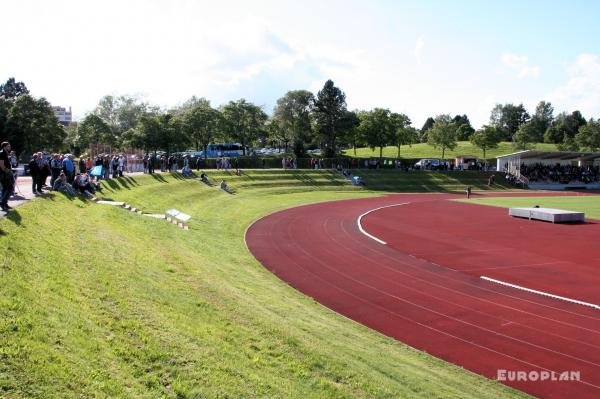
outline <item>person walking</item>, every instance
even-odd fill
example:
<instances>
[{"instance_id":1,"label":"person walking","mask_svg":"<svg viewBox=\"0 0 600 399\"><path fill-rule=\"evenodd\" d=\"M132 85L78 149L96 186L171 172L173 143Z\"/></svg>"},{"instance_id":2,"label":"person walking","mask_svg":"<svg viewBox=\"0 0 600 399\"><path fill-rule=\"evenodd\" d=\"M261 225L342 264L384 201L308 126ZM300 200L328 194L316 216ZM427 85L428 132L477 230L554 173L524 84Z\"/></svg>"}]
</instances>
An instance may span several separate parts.
<instances>
[{"instance_id":1,"label":"person walking","mask_svg":"<svg viewBox=\"0 0 600 399\"><path fill-rule=\"evenodd\" d=\"M0 144L0 182L2 185L2 190L0 196L0 207L2 211L9 212L12 208L8 204L8 200L14 190L14 179L9 156L11 149L10 143L5 141Z\"/></svg>"}]
</instances>

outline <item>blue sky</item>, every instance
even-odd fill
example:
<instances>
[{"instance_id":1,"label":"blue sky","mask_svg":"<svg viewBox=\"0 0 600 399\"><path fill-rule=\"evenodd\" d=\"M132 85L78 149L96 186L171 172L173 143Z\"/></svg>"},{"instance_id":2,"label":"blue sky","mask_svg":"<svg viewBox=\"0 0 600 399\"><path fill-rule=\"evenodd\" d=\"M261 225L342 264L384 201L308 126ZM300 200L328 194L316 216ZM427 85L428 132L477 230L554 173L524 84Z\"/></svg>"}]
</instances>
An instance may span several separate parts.
<instances>
[{"instance_id":1,"label":"blue sky","mask_svg":"<svg viewBox=\"0 0 600 399\"><path fill-rule=\"evenodd\" d=\"M114 1L41 1L23 0L0 3L5 36L0 64L0 81L12 76L25 82L35 96L46 96L53 104L72 107L77 118L86 115L104 94L132 94L164 107L176 105L194 95L208 98L215 106L241 97L258 104L270 113L277 99L289 90L307 89L316 93L328 78L346 92L349 109L387 108L408 114L418 128L429 115L466 113L476 127L487 122L494 103L521 102L532 111L539 100L551 101L557 112L579 109L587 118L600 116L600 2L592 1L310 1Z\"/></svg>"}]
</instances>

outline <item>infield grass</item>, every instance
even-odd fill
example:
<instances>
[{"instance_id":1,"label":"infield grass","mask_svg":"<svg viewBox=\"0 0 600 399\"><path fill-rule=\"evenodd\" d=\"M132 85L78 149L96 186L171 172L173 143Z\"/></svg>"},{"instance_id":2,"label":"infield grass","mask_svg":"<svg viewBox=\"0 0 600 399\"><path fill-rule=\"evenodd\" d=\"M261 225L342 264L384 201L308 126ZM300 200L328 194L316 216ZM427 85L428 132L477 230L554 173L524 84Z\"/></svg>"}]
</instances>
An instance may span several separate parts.
<instances>
[{"instance_id":1,"label":"infield grass","mask_svg":"<svg viewBox=\"0 0 600 399\"><path fill-rule=\"evenodd\" d=\"M187 232L160 220L143 217L118 208L51 194L22 206L0 222L0 376L0 398L459 398L512 398L526 395L420 352L336 314L297 292L261 266L249 253L244 242L244 231L254 220L277 210L313 202L377 195L354 187L329 171L249 171L240 178L221 171L207 173L216 184L224 177L236 192L234 196L194 180L171 174L129 177L105 182L104 197L125 201L147 212L158 212L174 207L193 216Z\"/></svg>"},{"instance_id":2,"label":"infield grass","mask_svg":"<svg viewBox=\"0 0 600 399\"><path fill-rule=\"evenodd\" d=\"M502 207L508 208L513 207L532 207L537 205L541 207L562 209L581 212L585 213L586 218L596 219L600 220L600 196L583 195L581 196L566 196L544 197L517 197L503 198L499 197L491 198L473 198L468 200L458 200L460 201L484 205Z\"/></svg>"}]
</instances>

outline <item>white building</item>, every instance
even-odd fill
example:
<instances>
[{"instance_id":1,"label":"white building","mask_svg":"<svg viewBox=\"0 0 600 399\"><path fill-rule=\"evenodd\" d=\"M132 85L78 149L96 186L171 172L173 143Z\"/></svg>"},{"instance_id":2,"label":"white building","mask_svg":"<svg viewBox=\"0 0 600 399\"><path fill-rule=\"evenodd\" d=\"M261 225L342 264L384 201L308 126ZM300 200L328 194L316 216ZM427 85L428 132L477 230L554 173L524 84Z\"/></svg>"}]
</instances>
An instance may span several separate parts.
<instances>
[{"instance_id":1,"label":"white building","mask_svg":"<svg viewBox=\"0 0 600 399\"><path fill-rule=\"evenodd\" d=\"M60 124L63 126L68 126L72 121L72 111L70 106L68 110L68 112L65 107L55 106L53 108L56 115L58 119Z\"/></svg>"},{"instance_id":2,"label":"white building","mask_svg":"<svg viewBox=\"0 0 600 399\"><path fill-rule=\"evenodd\" d=\"M522 166L532 167L543 166L554 168L566 167L593 168L598 169L600 166L600 152L558 151L550 151L526 150L496 157L497 161L497 171L507 173L514 176L517 180L532 189L577 189L581 188L594 189L600 189L600 181L588 182L584 182L575 180L567 182L546 181L542 180L529 181L529 178L521 173Z\"/></svg>"}]
</instances>

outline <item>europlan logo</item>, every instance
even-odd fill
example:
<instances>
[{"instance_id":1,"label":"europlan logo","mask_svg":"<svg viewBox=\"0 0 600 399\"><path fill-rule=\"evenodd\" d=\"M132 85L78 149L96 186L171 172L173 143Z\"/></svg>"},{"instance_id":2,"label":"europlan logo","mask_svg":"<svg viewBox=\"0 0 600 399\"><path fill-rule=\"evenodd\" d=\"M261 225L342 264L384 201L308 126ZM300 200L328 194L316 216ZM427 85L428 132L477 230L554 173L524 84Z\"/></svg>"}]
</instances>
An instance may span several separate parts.
<instances>
[{"instance_id":1,"label":"europlan logo","mask_svg":"<svg viewBox=\"0 0 600 399\"><path fill-rule=\"evenodd\" d=\"M509 381L510 382L526 382L549 381L580 381L580 371L565 371L559 372L543 370L538 371L534 370L530 371L498 369L497 372L497 380L503 382Z\"/></svg>"}]
</instances>

